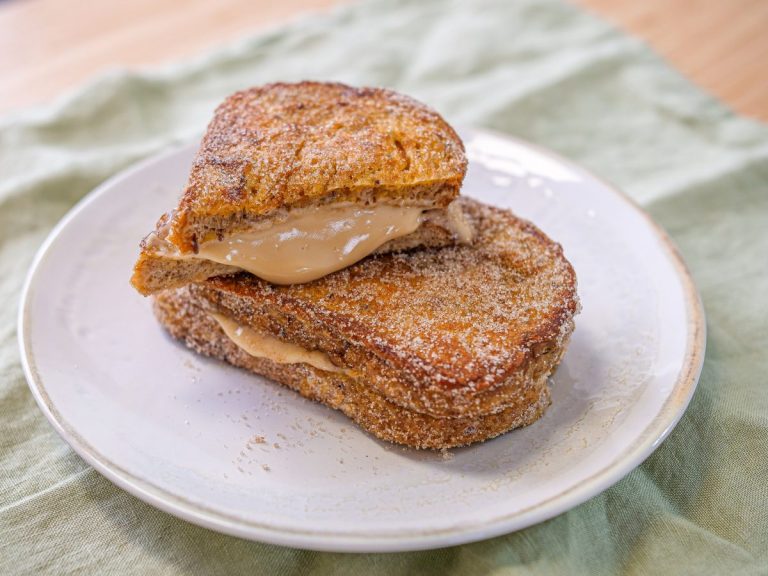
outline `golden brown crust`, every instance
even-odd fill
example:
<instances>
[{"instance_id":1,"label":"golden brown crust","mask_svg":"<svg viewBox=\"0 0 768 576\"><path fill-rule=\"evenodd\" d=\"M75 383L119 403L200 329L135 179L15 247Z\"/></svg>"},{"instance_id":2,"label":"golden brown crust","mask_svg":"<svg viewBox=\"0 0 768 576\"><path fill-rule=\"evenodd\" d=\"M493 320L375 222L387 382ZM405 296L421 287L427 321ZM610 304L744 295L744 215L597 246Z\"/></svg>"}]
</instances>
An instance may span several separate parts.
<instances>
[{"instance_id":1,"label":"golden brown crust","mask_svg":"<svg viewBox=\"0 0 768 576\"><path fill-rule=\"evenodd\" d=\"M358 372L378 394L406 409L433 416L475 416L501 412L519 403L520 390L549 373L560 359L573 328L573 317L578 308L575 273L558 246L531 224L506 211L463 198L461 206L477 232L474 245L375 256L319 280L304 285L274 286L248 275L221 277L190 287L191 296L204 307L230 316L247 326L308 348L324 351L336 364Z\"/></svg>"},{"instance_id":2,"label":"golden brown crust","mask_svg":"<svg viewBox=\"0 0 768 576\"><path fill-rule=\"evenodd\" d=\"M452 418L430 416L409 410L391 402L378 393L362 379L338 373L331 373L303 364L280 364L246 354L227 338L216 322L195 303L186 287L175 291L162 292L155 297L154 309L159 320L172 336L183 341L196 352L228 362L233 365L267 377L298 392L303 396L341 411L363 428L380 439L416 448L431 449L445 449L487 440L514 428L530 424L541 416L550 403L546 373L522 387L516 401L501 411L486 415Z\"/></svg>"},{"instance_id":3,"label":"golden brown crust","mask_svg":"<svg viewBox=\"0 0 768 576\"><path fill-rule=\"evenodd\" d=\"M197 244L224 232L246 227L255 219L267 216L279 208L296 207L319 202L352 201L374 202L388 199L444 207L457 195L466 171L466 160L462 143L456 133L435 111L408 97L381 88L357 88L335 83L302 82L295 84L277 83L253 88L234 94L218 107L203 139L184 194L172 220L168 239L183 252L192 252Z\"/></svg>"}]
</instances>

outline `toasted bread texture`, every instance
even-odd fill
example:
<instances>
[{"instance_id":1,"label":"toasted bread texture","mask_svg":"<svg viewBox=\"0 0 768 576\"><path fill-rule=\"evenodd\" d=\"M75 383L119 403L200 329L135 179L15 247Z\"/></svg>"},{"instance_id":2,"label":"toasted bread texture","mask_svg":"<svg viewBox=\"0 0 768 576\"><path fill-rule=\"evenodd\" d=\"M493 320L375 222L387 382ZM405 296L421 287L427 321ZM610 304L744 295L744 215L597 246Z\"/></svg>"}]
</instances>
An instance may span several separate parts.
<instances>
[{"instance_id":1,"label":"toasted bread texture","mask_svg":"<svg viewBox=\"0 0 768 576\"><path fill-rule=\"evenodd\" d=\"M478 442L537 419L548 403L547 378L562 357L574 327L573 318L578 309L575 274L559 246L531 224L505 211L464 198L460 205L476 231L475 244L376 255L338 272L304 285L274 286L246 274L219 277L176 291L162 292L155 301L158 317L171 333L198 351L265 375L342 411L379 438L418 447L440 448ZM212 326L203 311L223 314L259 332L326 354L344 372L330 373L303 365L280 365L248 356Z\"/></svg>"},{"instance_id":2,"label":"toasted bread texture","mask_svg":"<svg viewBox=\"0 0 768 576\"><path fill-rule=\"evenodd\" d=\"M281 364L247 354L233 343L201 305L199 298L191 295L186 287L178 289L162 292L155 297L154 307L157 318L173 337L183 342L197 353L227 362L232 365L265 377L294 390L305 397L341 411L365 430L383 440L419 449L443 449L467 445L492 438L512 429L532 423L541 416L550 403L550 396L545 373L527 383L517 394L515 402L493 414L451 418L433 416L410 410L390 401L367 384L364 379L337 372L327 372L305 364Z\"/></svg>"},{"instance_id":3,"label":"toasted bread texture","mask_svg":"<svg viewBox=\"0 0 768 576\"><path fill-rule=\"evenodd\" d=\"M197 244L231 231L247 228L251 220L261 218L279 209L317 203L347 201L368 203L387 200L395 202L423 203L433 207L445 207L457 195L465 174L467 164L461 139L437 112L409 97L382 88L356 88L336 83L303 82L295 84L279 83L248 89L231 95L218 108L204 136L181 201L172 219L168 239L183 252L194 251Z\"/></svg>"},{"instance_id":4,"label":"toasted bread texture","mask_svg":"<svg viewBox=\"0 0 768 576\"><path fill-rule=\"evenodd\" d=\"M201 143L178 208L160 218L154 231L143 241L132 283L143 294L201 279L211 270L224 271L226 267L209 266L198 269L191 265L173 262L172 254L194 255L201 243L251 228L280 212L312 205L348 202L363 204L384 203L438 209L447 207L457 196L468 166L461 139L437 112L406 96L382 88L356 88L336 83L303 82L294 84L280 83L252 88L232 95L218 107ZM457 239L451 234L421 233L427 245L451 243ZM164 278L177 280L164 284Z\"/></svg>"}]
</instances>

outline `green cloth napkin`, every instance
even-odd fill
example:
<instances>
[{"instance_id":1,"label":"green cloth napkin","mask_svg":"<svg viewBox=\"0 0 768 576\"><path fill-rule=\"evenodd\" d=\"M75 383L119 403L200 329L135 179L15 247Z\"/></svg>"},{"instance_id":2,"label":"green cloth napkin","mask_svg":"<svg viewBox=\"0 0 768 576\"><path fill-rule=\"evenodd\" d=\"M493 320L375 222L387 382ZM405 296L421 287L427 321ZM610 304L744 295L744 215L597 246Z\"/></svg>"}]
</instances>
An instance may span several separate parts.
<instances>
[{"instance_id":1,"label":"green cloth napkin","mask_svg":"<svg viewBox=\"0 0 768 576\"><path fill-rule=\"evenodd\" d=\"M647 48L576 7L557 0L449 2L430 0L418 2L365 2L262 34L192 61L151 73L112 72L53 106L0 120L0 315L0 574L82 573L197 574L509 574L768 574L768 191L768 129L738 117L682 79ZM363 555L315 553L249 542L199 528L154 509L112 485L82 461L52 430L29 394L20 366L15 323L22 281L35 251L51 228L77 200L110 175L136 161L201 132L217 103L233 90L270 81L306 78L343 80L355 84L392 86L433 105L454 124L492 127L554 149L618 184L651 212L676 240L695 277L707 311L709 332L705 365L692 405L668 440L642 465L609 490L569 512L535 527L483 542L436 551Z\"/></svg>"}]
</instances>

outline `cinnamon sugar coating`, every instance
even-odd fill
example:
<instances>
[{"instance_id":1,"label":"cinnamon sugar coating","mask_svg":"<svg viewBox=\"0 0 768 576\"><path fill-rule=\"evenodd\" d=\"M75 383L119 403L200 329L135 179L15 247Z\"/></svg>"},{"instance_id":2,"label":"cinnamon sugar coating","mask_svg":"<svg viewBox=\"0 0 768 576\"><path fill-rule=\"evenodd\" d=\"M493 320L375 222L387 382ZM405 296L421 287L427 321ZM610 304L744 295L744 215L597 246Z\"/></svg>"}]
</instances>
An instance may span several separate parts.
<instances>
[{"instance_id":1,"label":"cinnamon sugar coating","mask_svg":"<svg viewBox=\"0 0 768 576\"><path fill-rule=\"evenodd\" d=\"M477 232L474 246L454 246L372 256L344 270L303 285L274 286L246 274L219 277L183 289L159 294L156 307L161 322L175 335L200 352L220 358L276 380L345 412L367 430L382 438L412 446L438 448L480 441L537 419L548 403L547 379L565 351L579 306L574 271L564 256L561 247L528 222L507 211L462 198L461 206ZM332 374L301 365L280 365L249 357L207 323L204 311L223 313L256 330L328 355L346 373Z\"/></svg>"},{"instance_id":2,"label":"cinnamon sugar coating","mask_svg":"<svg viewBox=\"0 0 768 576\"><path fill-rule=\"evenodd\" d=\"M279 209L336 201L373 202L385 200L444 208L457 195L466 171L466 161L463 144L453 129L433 110L409 97L382 88L356 88L336 83L301 82L295 84L279 83L256 87L236 93L225 100L217 109L203 139L181 201L172 219L168 239L183 252L194 251L196 245L219 234L245 228L254 220L266 216Z\"/></svg>"},{"instance_id":3,"label":"cinnamon sugar coating","mask_svg":"<svg viewBox=\"0 0 768 576\"><path fill-rule=\"evenodd\" d=\"M217 323L199 307L199 303L190 297L186 287L173 291L167 291L156 296L154 304L155 314L170 334L198 353L225 361L232 365L266 377L295 391L305 397L341 411L366 431L383 440L415 448L436 450L463 446L487 440L512 429L532 423L541 416L551 402L545 375L528 383L517 396L517 401L501 411L490 415L449 418L436 417L409 410L391 402L368 385L365 380L340 373L322 371L305 364L280 364L247 354L226 337Z\"/></svg>"}]
</instances>

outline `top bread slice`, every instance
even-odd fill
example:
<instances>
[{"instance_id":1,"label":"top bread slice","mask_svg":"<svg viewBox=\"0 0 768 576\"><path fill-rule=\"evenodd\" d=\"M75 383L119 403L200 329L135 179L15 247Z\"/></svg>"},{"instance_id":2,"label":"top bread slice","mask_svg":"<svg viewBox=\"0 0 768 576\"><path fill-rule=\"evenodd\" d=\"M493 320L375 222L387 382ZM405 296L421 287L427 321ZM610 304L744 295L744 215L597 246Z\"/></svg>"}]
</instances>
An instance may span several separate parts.
<instances>
[{"instance_id":1,"label":"top bread slice","mask_svg":"<svg viewBox=\"0 0 768 576\"><path fill-rule=\"evenodd\" d=\"M179 206L159 221L156 230L145 239L132 282L144 294L232 271L230 266L197 260L181 260L168 256L195 255L201 243L247 229L281 213L308 206L348 203L367 205L382 203L439 210L447 207L458 195L467 167L462 140L438 113L409 97L381 88L357 88L335 83L302 82L295 84L277 83L238 92L220 104L204 136ZM430 231L422 231L419 242L404 242L405 247L422 243L436 245L454 242L455 234L436 223Z\"/></svg>"}]
</instances>

